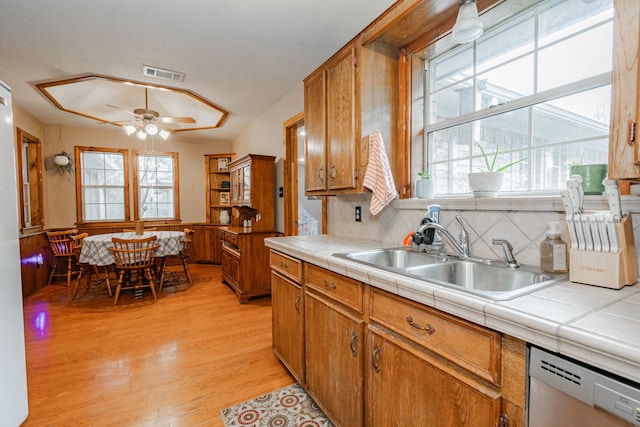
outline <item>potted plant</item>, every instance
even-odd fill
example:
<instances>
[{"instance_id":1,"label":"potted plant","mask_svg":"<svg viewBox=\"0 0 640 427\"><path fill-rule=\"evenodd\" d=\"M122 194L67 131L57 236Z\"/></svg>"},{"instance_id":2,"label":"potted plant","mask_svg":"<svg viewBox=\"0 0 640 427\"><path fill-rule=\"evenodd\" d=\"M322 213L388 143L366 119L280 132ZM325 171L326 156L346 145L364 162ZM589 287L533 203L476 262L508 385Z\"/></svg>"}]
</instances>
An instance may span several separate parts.
<instances>
[{"instance_id":1,"label":"potted plant","mask_svg":"<svg viewBox=\"0 0 640 427\"><path fill-rule=\"evenodd\" d=\"M59 173L72 173L74 169L73 162L70 155L64 151L62 151L59 153L54 155L54 164L57 169Z\"/></svg>"},{"instance_id":2,"label":"potted plant","mask_svg":"<svg viewBox=\"0 0 640 427\"><path fill-rule=\"evenodd\" d=\"M606 191L602 182L607 176L608 168L608 164L594 164L572 163L570 165L570 175L576 174L582 176L582 185L585 195L602 195Z\"/></svg>"},{"instance_id":3,"label":"potted plant","mask_svg":"<svg viewBox=\"0 0 640 427\"><path fill-rule=\"evenodd\" d=\"M433 198L435 191L435 183L430 174L426 169L418 173L418 175L420 178L415 181L416 198L424 199Z\"/></svg>"},{"instance_id":4,"label":"potted plant","mask_svg":"<svg viewBox=\"0 0 640 427\"><path fill-rule=\"evenodd\" d=\"M503 171L516 164L526 160L526 157L510 163L496 169L496 161L499 151L498 146L496 146L496 150L491 160L480 144L476 142L484 158L487 171L481 172L469 173L468 177L469 181L469 186L475 197L493 197L501 190L503 179Z\"/></svg>"}]
</instances>

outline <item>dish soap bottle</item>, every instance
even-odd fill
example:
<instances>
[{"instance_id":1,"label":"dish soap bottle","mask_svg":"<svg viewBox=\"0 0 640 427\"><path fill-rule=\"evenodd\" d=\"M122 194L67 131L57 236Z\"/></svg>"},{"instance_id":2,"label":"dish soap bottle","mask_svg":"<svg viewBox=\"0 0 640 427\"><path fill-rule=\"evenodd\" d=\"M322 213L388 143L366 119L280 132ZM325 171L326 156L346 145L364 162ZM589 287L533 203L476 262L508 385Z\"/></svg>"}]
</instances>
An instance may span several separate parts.
<instances>
[{"instance_id":1,"label":"dish soap bottle","mask_svg":"<svg viewBox=\"0 0 640 427\"><path fill-rule=\"evenodd\" d=\"M565 273L568 271L567 262L567 246L561 237L561 224L558 222L551 222L546 233L546 238L540 243L540 266L542 270L548 273Z\"/></svg>"}]
</instances>

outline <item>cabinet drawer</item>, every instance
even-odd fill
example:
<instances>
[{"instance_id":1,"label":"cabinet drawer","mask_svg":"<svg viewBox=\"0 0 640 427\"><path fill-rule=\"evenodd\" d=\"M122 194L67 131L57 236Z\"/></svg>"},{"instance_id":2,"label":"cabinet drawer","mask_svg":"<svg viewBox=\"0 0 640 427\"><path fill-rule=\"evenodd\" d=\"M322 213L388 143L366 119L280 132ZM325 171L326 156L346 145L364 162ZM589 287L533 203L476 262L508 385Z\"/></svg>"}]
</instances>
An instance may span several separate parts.
<instances>
[{"instance_id":1,"label":"cabinet drawer","mask_svg":"<svg viewBox=\"0 0 640 427\"><path fill-rule=\"evenodd\" d=\"M235 245L237 245L237 234L228 232L224 232L224 240L231 243Z\"/></svg>"},{"instance_id":2,"label":"cabinet drawer","mask_svg":"<svg viewBox=\"0 0 640 427\"><path fill-rule=\"evenodd\" d=\"M500 368L501 364L501 338L499 333L452 316L434 309L411 302L381 291L374 289L371 294L371 320L380 324L453 362L484 379L500 386L501 378Z\"/></svg>"},{"instance_id":3,"label":"cabinet drawer","mask_svg":"<svg viewBox=\"0 0 640 427\"><path fill-rule=\"evenodd\" d=\"M355 280L340 275L325 269L312 265L304 264L305 278L305 282L307 286L361 313L363 310L363 288L361 283Z\"/></svg>"},{"instance_id":4,"label":"cabinet drawer","mask_svg":"<svg viewBox=\"0 0 640 427\"><path fill-rule=\"evenodd\" d=\"M302 262L296 259L272 250L270 253L270 264L271 268L281 273L285 276L290 278L298 283L302 283Z\"/></svg>"}]
</instances>

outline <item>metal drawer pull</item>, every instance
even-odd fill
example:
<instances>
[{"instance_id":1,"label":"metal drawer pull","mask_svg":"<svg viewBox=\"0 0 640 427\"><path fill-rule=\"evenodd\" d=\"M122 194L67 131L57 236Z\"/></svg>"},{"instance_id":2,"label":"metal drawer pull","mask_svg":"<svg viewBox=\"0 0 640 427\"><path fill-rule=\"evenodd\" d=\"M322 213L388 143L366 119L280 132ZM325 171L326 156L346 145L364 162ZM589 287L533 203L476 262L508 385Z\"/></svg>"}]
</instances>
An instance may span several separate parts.
<instances>
[{"instance_id":1,"label":"metal drawer pull","mask_svg":"<svg viewBox=\"0 0 640 427\"><path fill-rule=\"evenodd\" d=\"M335 179L336 175L336 170L335 165L332 165L329 171L329 176L331 179Z\"/></svg>"},{"instance_id":2,"label":"metal drawer pull","mask_svg":"<svg viewBox=\"0 0 640 427\"><path fill-rule=\"evenodd\" d=\"M318 178L321 180L319 181L324 181L324 168L320 168L318 171Z\"/></svg>"},{"instance_id":3,"label":"metal drawer pull","mask_svg":"<svg viewBox=\"0 0 640 427\"><path fill-rule=\"evenodd\" d=\"M298 295L295 302L295 308L298 314L300 314L300 310L301 296Z\"/></svg>"},{"instance_id":4,"label":"metal drawer pull","mask_svg":"<svg viewBox=\"0 0 640 427\"><path fill-rule=\"evenodd\" d=\"M376 344L374 347L374 350L371 357L371 363L376 373L379 373L380 369L380 367L377 362L380 351L380 347Z\"/></svg>"},{"instance_id":5,"label":"metal drawer pull","mask_svg":"<svg viewBox=\"0 0 640 427\"><path fill-rule=\"evenodd\" d=\"M280 266L280 267L288 269L288 264L287 264L282 261L281 260L279 264Z\"/></svg>"},{"instance_id":6,"label":"metal drawer pull","mask_svg":"<svg viewBox=\"0 0 640 427\"><path fill-rule=\"evenodd\" d=\"M335 290L337 286L336 287L335 283L330 283L326 280L323 280L323 282L324 286L333 290Z\"/></svg>"},{"instance_id":7,"label":"metal drawer pull","mask_svg":"<svg viewBox=\"0 0 640 427\"><path fill-rule=\"evenodd\" d=\"M352 353L354 357L357 357L358 353L357 350L354 345L355 345L355 341L357 340L358 336L357 332L353 330L350 342L350 348Z\"/></svg>"},{"instance_id":8,"label":"metal drawer pull","mask_svg":"<svg viewBox=\"0 0 640 427\"><path fill-rule=\"evenodd\" d=\"M435 329L431 324L427 324L424 328L418 324L414 322L412 316L407 316L406 320L409 324L411 326L416 329L425 331L430 335L434 333L435 333Z\"/></svg>"}]
</instances>

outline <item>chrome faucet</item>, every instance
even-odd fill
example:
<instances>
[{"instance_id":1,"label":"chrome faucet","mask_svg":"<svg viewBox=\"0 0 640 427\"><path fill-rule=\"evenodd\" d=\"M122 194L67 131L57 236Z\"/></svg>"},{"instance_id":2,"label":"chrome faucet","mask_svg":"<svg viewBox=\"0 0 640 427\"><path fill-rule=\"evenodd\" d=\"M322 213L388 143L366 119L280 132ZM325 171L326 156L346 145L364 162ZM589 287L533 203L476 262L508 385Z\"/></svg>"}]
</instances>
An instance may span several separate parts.
<instances>
[{"instance_id":1,"label":"chrome faucet","mask_svg":"<svg viewBox=\"0 0 640 427\"><path fill-rule=\"evenodd\" d=\"M520 266L513 253L513 248L509 241L505 239L499 239L495 238L491 240L493 245L501 245L503 249L506 258L507 266L511 268L516 268L520 267Z\"/></svg>"},{"instance_id":2,"label":"chrome faucet","mask_svg":"<svg viewBox=\"0 0 640 427\"><path fill-rule=\"evenodd\" d=\"M430 222L422 225L418 228L417 233L421 233L429 229L434 229L442 236L446 237L450 244L459 252L462 257L470 257L469 240L468 233L464 226L462 216L458 215L454 218L459 222L461 229L459 237L459 242L455 239L447 229L439 224Z\"/></svg>"}]
</instances>

